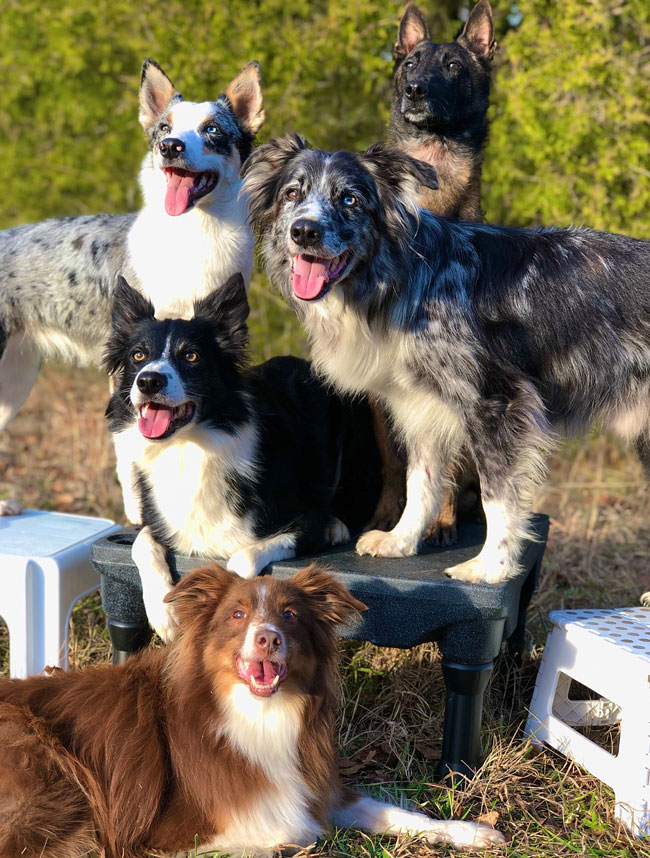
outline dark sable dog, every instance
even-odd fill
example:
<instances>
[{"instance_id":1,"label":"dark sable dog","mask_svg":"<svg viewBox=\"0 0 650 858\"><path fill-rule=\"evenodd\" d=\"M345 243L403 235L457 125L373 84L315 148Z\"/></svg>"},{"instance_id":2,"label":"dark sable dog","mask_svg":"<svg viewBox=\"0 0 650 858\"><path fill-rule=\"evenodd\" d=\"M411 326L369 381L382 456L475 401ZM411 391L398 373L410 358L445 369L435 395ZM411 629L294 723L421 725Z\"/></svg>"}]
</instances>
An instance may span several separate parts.
<instances>
[{"instance_id":1,"label":"dark sable dog","mask_svg":"<svg viewBox=\"0 0 650 858\"><path fill-rule=\"evenodd\" d=\"M406 153L435 167L439 186L437 190L420 187L419 205L439 215L474 221L482 220L480 198L483 151L487 136L491 62L496 50L490 2L479 0L470 13L464 26L454 43L437 44L431 41L425 18L416 5L409 3L400 22L397 40L394 47L394 91L388 137ZM449 545L455 541L457 512L481 518L478 477L470 460L466 458L464 466L454 463L439 515L429 528L427 539ZM395 524L401 511L400 498L404 491L404 467L394 451L379 408L374 405L376 435L382 457L384 488L371 526L385 529Z\"/></svg>"},{"instance_id":2,"label":"dark sable dog","mask_svg":"<svg viewBox=\"0 0 650 858\"><path fill-rule=\"evenodd\" d=\"M166 558L167 549L205 557L227 559L229 569L251 578L272 562L349 540L348 526L357 532L369 516L376 501L378 464L367 407L348 404L313 378L309 362L290 357L276 358L256 367L246 368L248 303L243 278L239 273L194 305L194 319L154 319L154 306L122 280L116 291L113 310L113 331L107 346L106 367L115 376L116 390L106 411L110 430L130 448L136 474L136 494L143 524L132 549L142 580L144 601L150 623L162 637L169 638L175 626L173 615L162 602L174 583Z\"/></svg>"},{"instance_id":3,"label":"dark sable dog","mask_svg":"<svg viewBox=\"0 0 650 858\"><path fill-rule=\"evenodd\" d=\"M440 188L435 192L423 187L420 198L421 205L439 215L474 221L481 220L480 191L483 151L488 131L487 109L489 105L491 62L496 49L490 3L486 0L479 0L470 13L462 30L454 42L441 44L432 43L424 16L415 4L409 2L400 23L394 50L394 91L389 128L389 139L406 153L435 167Z\"/></svg>"},{"instance_id":4,"label":"dark sable dog","mask_svg":"<svg viewBox=\"0 0 650 858\"><path fill-rule=\"evenodd\" d=\"M399 522L391 532L369 531L356 542L359 553L386 556L415 554L428 523L438 512L448 462L467 444L479 470L488 532L480 556L449 571L459 578L497 582L515 572L527 523L533 484L544 475L544 453L552 447L558 432L581 430L598 419L634 441L646 467L650 466L650 242L575 228L527 230L446 220L416 207L418 182L435 186L434 169L395 150L374 146L364 154L310 152L298 137L292 137L259 147L244 168L253 220L264 236L264 257L270 278L296 310L309 333L315 365L339 390L375 395L386 403L408 453L407 503Z\"/></svg>"}]
</instances>

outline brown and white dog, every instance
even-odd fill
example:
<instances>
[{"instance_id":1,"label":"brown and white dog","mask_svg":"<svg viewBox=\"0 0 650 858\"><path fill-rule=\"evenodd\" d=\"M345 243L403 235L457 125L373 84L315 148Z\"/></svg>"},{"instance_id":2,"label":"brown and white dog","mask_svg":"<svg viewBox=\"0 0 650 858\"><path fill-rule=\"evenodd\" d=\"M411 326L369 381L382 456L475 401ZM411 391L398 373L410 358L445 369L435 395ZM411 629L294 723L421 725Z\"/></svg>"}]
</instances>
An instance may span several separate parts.
<instances>
[{"instance_id":1,"label":"brown and white dog","mask_svg":"<svg viewBox=\"0 0 650 858\"><path fill-rule=\"evenodd\" d=\"M350 792L340 784L334 740L337 699L337 625L366 608L329 574L315 567L303 569L286 582L266 577L246 581L216 565L189 573L166 598L177 611L181 630L172 645L138 654L123 666L101 666L44 677L0 681L0 855L4 858L74 858L99 850L106 858L135 858L153 852L167 856L190 850L254 856L270 855L282 844L306 846L325 834L331 824L357 827L373 832L421 834L429 841L466 849L504 842L500 832L473 822L435 820Z\"/></svg>"}]
</instances>

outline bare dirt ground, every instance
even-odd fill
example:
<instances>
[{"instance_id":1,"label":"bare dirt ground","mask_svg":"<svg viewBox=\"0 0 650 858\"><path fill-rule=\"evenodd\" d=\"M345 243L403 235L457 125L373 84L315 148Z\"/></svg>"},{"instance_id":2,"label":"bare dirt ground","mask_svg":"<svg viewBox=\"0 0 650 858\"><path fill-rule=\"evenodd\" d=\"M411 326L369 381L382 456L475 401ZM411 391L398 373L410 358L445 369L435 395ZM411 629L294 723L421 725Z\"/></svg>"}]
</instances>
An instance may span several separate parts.
<instances>
[{"instance_id":1,"label":"bare dirt ground","mask_svg":"<svg viewBox=\"0 0 650 858\"><path fill-rule=\"evenodd\" d=\"M650 856L650 847L628 837L614 822L612 792L571 763L550 751L538 752L521 742L521 732L547 630L546 614L556 608L637 605L639 594L650 587L650 495L635 457L608 437L598 436L568 443L552 460L548 482L537 494L536 509L551 515L551 529L540 588L530 608L531 654L521 671L504 663L490 686L485 709L486 763L465 791L445 789L434 782L434 767L441 743L443 686L436 645L425 645L410 651L379 649L370 645L343 645L344 713L339 730L345 775L381 796L405 796L433 815L483 815L506 831L512 842L500 854L532 858L554 856ZM0 440L0 497L17 497L27 506L111 517L121 521L121 494L115 477L112 445L102 419L109 388L103 375L93 370L64 370L47 365L23 410ZM421 858L448 853L407 839L398 842L339 832L311 853L314 858L329 856L362 856L366 858ZM72 663L79 665L109 658L110 651L98 599L88 598L75 609L72 622ZM7 638L0 628L0 671L7 673ZM611 747L617 738L615 728L600 739Z\"/></svg>"}]
</instances>

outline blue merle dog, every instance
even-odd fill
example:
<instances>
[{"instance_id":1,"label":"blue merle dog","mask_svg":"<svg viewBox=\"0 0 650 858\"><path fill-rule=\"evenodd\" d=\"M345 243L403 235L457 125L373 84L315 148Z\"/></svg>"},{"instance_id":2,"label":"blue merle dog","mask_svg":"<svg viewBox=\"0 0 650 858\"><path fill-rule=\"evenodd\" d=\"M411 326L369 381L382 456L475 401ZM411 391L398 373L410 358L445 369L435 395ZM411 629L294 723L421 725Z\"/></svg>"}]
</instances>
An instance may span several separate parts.
<instances>
[{"instance_id":1,"label":"blue merle dog","mask_svg":"<svg viewBox=\"0 0 650 858\"><path fill-rule=\"evenodd\" d=\"M215 101L186 102L159 65L149 58L142 66L139 119L150 144L139 177L145 204L137 214L88 216L55 219L0 232L0 432L8 424L28 396L44 355L85 363L98 363L111 326L111 300L118 274L124 273L135 287L153 303L157 314L191 315L194 303L239 271L248 285L252 268L254 238L248 222L248 208L238 172L264 119L259 64L249 62ZM127 516L136 523L139 515L132 496L128 451L117 448L118 472L124 489ZM0 513L16 511L20 508L0 503Z\"/></svg>"},{"instance_id":2,"label":"blue merle dog","mask_svg":"<svg viewBox=\"0 0 650 858\"><path fill-rule=\"evenodd\" d=\"M561 433L582 430L599 420L634 442L646 469L650 471L650 242L579 228L528 230L446 220L416 206L419 184L437 185L434 169L398 151L376 145L363 154L309 150L299 137L289 137L259 147L244 166L245 185L250 196L251 216L263 236L263 252L269 276L301 318L311 341L313 361L324 377L342 391L375 395L385 402L408 454L406 507L397 525L390 532L370 531L358 538L358 553L399 558L417 552L428 522L438 513L448 463L467 445L479 471L487 526L486 543L477 557L448 571L464 580L499 582L515 573L528 521L532 489L545 473L545 456Z\"/></svg>"}]
</instances>

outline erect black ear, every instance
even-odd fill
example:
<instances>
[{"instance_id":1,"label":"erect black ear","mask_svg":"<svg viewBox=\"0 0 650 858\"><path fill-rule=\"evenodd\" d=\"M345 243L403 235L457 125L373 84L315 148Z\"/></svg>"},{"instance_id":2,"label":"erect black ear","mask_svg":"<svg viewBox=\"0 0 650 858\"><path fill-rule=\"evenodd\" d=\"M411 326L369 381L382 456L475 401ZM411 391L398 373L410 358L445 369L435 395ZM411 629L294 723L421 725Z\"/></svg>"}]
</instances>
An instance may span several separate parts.
<instances>
[{"instance_id":1,"label":"erect black ear","mask_svg":"<svg viewBox=\"0 0 650 858\"><path fill-rule=\"evenodd\" d=\"M245 363L248 340L248 333L246 323L250 310L247 298L245 283L241 273L235 273L225 283L215 289L208 295L194 304L194 314L195 318L203 317L209 319L217 331L217 340L223 348L233 354L238 362Z\"/></svg>"},{"instance_id":2,"label":"erect black ear","mask_svg":"<svg viewBox=\"0 0 650 858\"><path fill-rule=\"evenodd\" d=\"M261 75L259 63L254 61L247 64L230 83L226 89L225 94L231 105L234 114L243 129L253 135L257 133L265 121L261 83Z\"/></svg>"},{"instance_id":3,"label":"erect black ear","mask_svg":"<svg viewBox=\"0 0 650 858\"><path fill-rule=\"evenodd\" d=\"M489 0L479 0L470 12L463 28L456 40L478 56L492 60L498 46L494 38L493 15Z\"/></svg>"},{"instance_id":4,"label":"erect black ear","mask_svg":"<svg viewBox=\"0 0 650 858\"><path fill-rule=\"evenodd\" d=\"M177 91L172 82L157 62L150 58L143 61L139 97L140 106L139 113L139 120L146 133L172 101L182 100L181 94Z\"/></svg>"},{"instance_id":5,"label":"erect black ear","mask_svg":"<svg viewBox=\"0 0 650 858\"><path fill-rule=\"evenodd\" d=\"M375 177L399 194L417 193L419 187L423 185L434 190L438 189L437 171L428 163L415 159L396 147L381 143L377 143L368 148L365 153L361 156L366 165L370 167Z\"/></svg>"},{"instance_id":6,"label":"erect black ear","mask_svg":"<svg viewBox=\"0 0 650 858\"><path fill-rule=\"evenodd\" d=\"M394 45L393 52L393 57L397 62L405 58L420 41L429 40L430 38L428 27L423 14L417 6L413 2L409 2L406 7L402 17L400 21L397 40Z\"/></svg>"},{"instance_id":7,"label":"erect black ear","mask_svg":"<svg viewBox=\"0 0 650 858\"><path fill-rule=\"evenodd\" d=\"M114 374L123 362L125 357L124 353L132 333L137 323L144 318L155 318L155 309L152 303L129 285L122 275L118 274L112 300L112 331L104 351L103 362L105 368L109 374Z\"/></svg>"},{"instance_id":8,"label":"erect black ear","mask_svg":"<svg viewBox=\"0 0 650 858\"><path fill-rule=\"evenodd\" d=\"M235 581L240 580L236 573L227 570L219 564L214 564L194 570L182 578L171 591L166 594L163 601L174 606L176 615L182 628L184 621L202 613L202 609L214 610L216 606L223 598L230 587Z\"/></svg>"},{"instance_id":9,"label":"erect black ear","mask_svg":"<svg viewBox=\"0 0 650 858\"><path fill-rule=\"evenodd\" d=\"M314 603L320 618L333 625L338 625L344 623L360 612L367 610L367 606L356 598L331 574L317 564L313 564L300 570L288 580Z\"/></svg>"},{"instance_id":10,"label":"erect black ear","mask_svg":"<svg viewBox=\"0 0 650 858\"><path fill-rule=\"evenodd\" d=\"M258 226L262 226L276 197L278 180L280 180L282 169L294 158L307 147L304 139L294 133L285 137L276 139L255 149L246 160L240 172L241 177L244 178L244 191L249 195L249 213L251 221Z\"/></svg>"}]
</instances>

